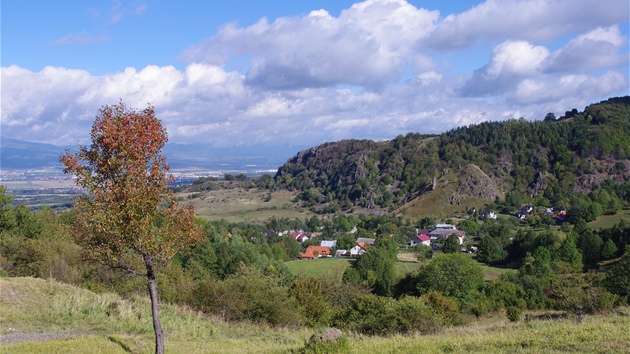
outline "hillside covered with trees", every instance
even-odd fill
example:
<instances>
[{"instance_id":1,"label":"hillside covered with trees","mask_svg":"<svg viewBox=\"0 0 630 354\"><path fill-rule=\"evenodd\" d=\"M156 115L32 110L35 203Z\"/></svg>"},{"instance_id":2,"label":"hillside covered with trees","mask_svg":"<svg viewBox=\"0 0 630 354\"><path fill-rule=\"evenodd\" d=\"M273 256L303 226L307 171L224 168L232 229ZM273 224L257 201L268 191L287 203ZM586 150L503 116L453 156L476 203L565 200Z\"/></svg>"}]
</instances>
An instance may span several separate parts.
<instances>
[{"instance_id":1,"label":"hillside covered with trees","mask_svg":"<svg viewBox=\"0 0 630 354\"><path fill-rule=\"evenodd\" d=\"M391 141L349 140L323 144L300 152L280 167L274 179L265 181L267 187L292 189L300 192L299 198L305 206L319 212L349 211L356 208L389 211L411 207L414 201L423 198L438 198L440 203L458 207L481 205L495 199L532 200L538 205L569 205L569 198L576 193L585 195L602 190L608 195L601 196L609 205L602 206L604 212L630 197L630 96L608 99L587 107L581 112L574 108L557 119L551 112L541 121L530 122L523 119L483 123L455 129L435 136L410 133L405 136L400 135Z\"/></svg>"}]
</instances>

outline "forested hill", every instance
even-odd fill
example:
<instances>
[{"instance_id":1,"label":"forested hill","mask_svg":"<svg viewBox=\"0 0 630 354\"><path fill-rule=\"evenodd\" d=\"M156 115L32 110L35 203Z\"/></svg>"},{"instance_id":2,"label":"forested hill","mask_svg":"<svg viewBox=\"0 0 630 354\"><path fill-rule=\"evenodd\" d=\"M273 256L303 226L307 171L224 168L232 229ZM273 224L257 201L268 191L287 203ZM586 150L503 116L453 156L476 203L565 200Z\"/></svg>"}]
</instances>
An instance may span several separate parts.
<instances>
[{"instance_id":1,"label":"forested hill","mask_svg":"<svg viewBox=\"0 0 630 354\"><path fill-rule=\"evenodd\" d=\"M541 121L530 122L523 119L484 123L458 128L442 134L433 136L410 133L385 142L376 142L368 140L347 140L325 144L300 152L280 167L275 177L276 186L301 191L300 197L307 206L328 212L358 208L391 210L411 207L421 201L425 204L448 205L461 208L465 205L481 204L509 194L523 200L540 199L544 204L557 205L574 193L587 194L603 185L627 188L630 182L630 96L606 100L586 107L582 113L574 109L559 118L550 113Z\"/></svg>"}]
</instances>

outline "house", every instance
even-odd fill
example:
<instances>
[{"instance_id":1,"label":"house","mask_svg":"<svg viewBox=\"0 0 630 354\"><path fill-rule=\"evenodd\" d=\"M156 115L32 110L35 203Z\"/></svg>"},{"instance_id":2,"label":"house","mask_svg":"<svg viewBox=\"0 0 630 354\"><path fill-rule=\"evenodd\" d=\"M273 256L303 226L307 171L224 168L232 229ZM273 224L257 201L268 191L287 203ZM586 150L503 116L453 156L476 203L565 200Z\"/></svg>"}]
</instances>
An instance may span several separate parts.
<instances>
[{"instance_id":1,"label":"house","mask_svg":"<svg viewBox=\"0 0 630 354\"><path fill-rule=\"evenodd\" d=\"M455 226L451 224L448 224L444 223L442 224L436 224L436 229L455 229Z\"/></svg>"},{"instance_id":2,"label":"house","mask_svg":"<svg viewBox=\"0 0 630 354\"><path fill-rule=\"evenodd\" d=\"M323 240L320 242L320 246L326 247L335 248L336 246L337 241L335 240L330 241L324 240Z\"/></svg>"},{"instance_id":3,"label":"house","mask_svg":"<svg viewBox=\"0 0 630 354\"><path fill-rule=\"evenodd\" d=\"M343 257L344 256L349 256L349 254L347 250L343 249L339 249L335 251L335 256Z\"/></svg>"},{"instance_id":4,"label":"house","mask_svg":"<svg viewBox=\"0 0 630 354\"><path fill-rule=\"evenodd\" d=\"M353 257L358 257L360 256L367 251L369 246L366 244L362 242L360 242L350 249L350 256Z\"/></svg>"},{"instance_id":5,"label":"house","mask_svg":"<svg viewBox=\"0 0 630 354\"><path fill-rule=\"evenodd\" d=\"M552 216L557 222L564 222L567 218L568 214L566 210L562 210Z\"/></svg>"},{"instance_id":6,"label":"house","mask_svg":"<svg viewBox=\"0 0 630 354\"><path fill-rule=\"evenodd\" d=\"M431 239L429 235L425 234L419 234L413 238L410 242L410 246L416 246L419 244L423 244L427 246L430 246L430 243Z\"/></svg>"},{"instance_id":7,"label":"house","mask_svg":"<svg viewBox=\"0 0 630 354\"><path fill-rule=\"evenodd\" d=\"M308 240L310 238L303 233L299 233L295 238L299 243L302 243Z\"/></svg>"},{"instance_id":8,"label":"house","mask_svg":"<svg viewBox=\"0 0 630 354\"><path fill-rule=\"evenodd\" d=\"M524 217L532 212L533 208L532 204L527 204L525 205L519 209L518 214L520 219L523 219Z\"/></svg>"},{"instance_id":9,"label":"house","mask_svg":"<svg viewBox=\"0 0 630 354\"><path fill-rule=\"evenodd\" d=\"M373 238L358 238L357 240L357 244L362 243L370 245L374 245L375 241L375 239Z\"/></svg>"},{"instance_id":10,"label":"house","mask_svg":"<svg viewBox=\"0 0 630 354\"><path fill-rule=\"evenodd\" d=\"M329 247L319 246L309 246L305 251L305 252L298 255L299 260L300 259L313 259L321 257L327 257L331 256L333 250Z\"/></svg>"},{"instance_id":11,"label":"house","mask_svg":"<svg viewBox=\"0 0 630 354\"><path fill-rule=\"evenodd\" d=\"M480 216L480 220L497 219L497 216L495 212L489 209L483 211Z\"/></svg>"},{"instance_id":12,"label":"house","mask_svg":"<svg viewBox=\"0 0 630 354\"><path fill-rule=\"evenodd\" d=\"M429 236L431 240L445 239L449 238L451 234L456 234L459 240L459 244L463 244L466 236L465 232L461 230L453 229L435 229L435 230L430 231Z\"/></svg>"}]
</instances>

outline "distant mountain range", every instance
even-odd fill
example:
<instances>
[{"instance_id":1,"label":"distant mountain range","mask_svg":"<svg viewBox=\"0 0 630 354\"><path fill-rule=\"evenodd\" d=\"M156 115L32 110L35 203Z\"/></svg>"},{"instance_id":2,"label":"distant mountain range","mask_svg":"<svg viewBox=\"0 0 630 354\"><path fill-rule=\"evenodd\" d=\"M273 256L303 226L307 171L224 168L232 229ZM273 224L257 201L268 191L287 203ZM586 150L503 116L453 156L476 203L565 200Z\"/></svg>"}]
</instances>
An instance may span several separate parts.
<instances>
[{"instance_id":1,"label":"distant mountain range","mask_svg":"<svg viewBox=\"0 0 630 354\"><path fill-rule=\"evenodd\" d=\"M229 171L243 171L275 169L283 164L298 151L305 148L293 146L257 147L241 147L217 148L207 144L186 144L168 143L163 150L172 169L185 169L190 168ZM52 168L62 168L59 159L60 154L67 148L75 150L77 146L62 146L19 140L6 137L1 137L0 142L0 169L10 170Z\"/></svg>"}]
</instances>

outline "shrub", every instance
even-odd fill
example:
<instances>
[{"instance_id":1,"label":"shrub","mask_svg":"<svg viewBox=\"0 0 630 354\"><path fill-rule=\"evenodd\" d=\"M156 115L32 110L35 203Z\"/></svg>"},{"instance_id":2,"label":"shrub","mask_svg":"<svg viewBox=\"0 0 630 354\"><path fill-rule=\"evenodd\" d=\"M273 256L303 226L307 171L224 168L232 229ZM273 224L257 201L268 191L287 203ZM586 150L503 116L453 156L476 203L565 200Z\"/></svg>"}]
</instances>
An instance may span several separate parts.
<instances>
[{"instance_id":1,"label":"shrub","mask_svg":"<svg viewBox=\"0 0 630 354\"><path fill-rule=\"evenodd\" d=\"M520 321L522 314L522 310L520 307L514 306L508 306L506 309L506 314L508 319L512 322L516 322Z\"/></svg>"},{"instance_id":2,"label":"shrub","mask_svg":"<svg viewBox=\"0 0 630 354\"><path fill-rule=\"evenodd\" d=\"M414 297L404 297L398 301L388 298L378 296L373 294L369 294L354 299L351 305L337 320L337 325L353 331L371 335L385 335L399 333L405 333L416 332L426 333L433 332L441 326L440 317L436 315L432 308L425 303L425 301Z\"/></svg>"},{"instance_id":3,"label":"shrub","mask_svg":"<svg viewBox=\"0 0 630 354\"><path fill-rule=\"evenodd\" d=\"M425 302L428 306L432 308L436 315L438 315L446 325L457 325L462 324L462 319L459 312L459 305L456 299L446 296L440 292L436 291L431 291L423 295L419 298Z\"/></svg>"},{"instance_id":4,"label":"shrub","mask_svg":"<svg viewBox=\"0 0 630 354\"><path fill-rule=\"evenodd\" d=\"M290 288L290 293L296 300L298 311L306 320L308 326L328 325L331 321L333 312L323 293L323 285L321 281L311 278L300 277L295 279Z\"/></svg>"}]
</instances>

